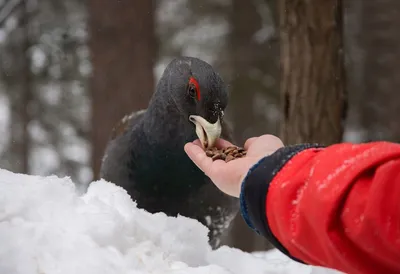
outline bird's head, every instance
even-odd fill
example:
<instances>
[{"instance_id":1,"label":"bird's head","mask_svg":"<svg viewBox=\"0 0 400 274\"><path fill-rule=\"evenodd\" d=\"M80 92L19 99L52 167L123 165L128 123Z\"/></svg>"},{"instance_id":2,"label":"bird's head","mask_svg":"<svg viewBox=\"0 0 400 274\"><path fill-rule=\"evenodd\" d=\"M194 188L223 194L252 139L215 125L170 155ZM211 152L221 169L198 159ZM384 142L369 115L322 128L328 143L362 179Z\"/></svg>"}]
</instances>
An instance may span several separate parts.
<instances>
[{"instance_id":1,"label":"bird's head","mask_svg":"<svg viewBox=\"0 0 400 274\"><path fill-rule=\"evenodd\" d=\"M189 57L180 57L172 61L165 70L160 80L158 90L161 92L168 92L169 100L184 117L184 120L195 125L195 131L201 142L205 148L213 146L216 140L220 137L221 131L221 124L223 119L224 111L228 102L228 95L226 87L222 79L214 70L210 64L197 58Z\"/></svg>"}]
</instances>

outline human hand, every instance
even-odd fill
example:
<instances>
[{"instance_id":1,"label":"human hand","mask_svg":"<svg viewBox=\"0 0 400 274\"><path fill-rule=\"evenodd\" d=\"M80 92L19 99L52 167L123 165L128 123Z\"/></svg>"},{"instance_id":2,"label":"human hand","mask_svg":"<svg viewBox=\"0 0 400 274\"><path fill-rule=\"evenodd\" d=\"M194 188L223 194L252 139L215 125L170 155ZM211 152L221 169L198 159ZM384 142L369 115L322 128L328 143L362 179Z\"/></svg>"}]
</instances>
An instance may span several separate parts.
<instances>
[{"instance_id":1,"label":"human hand","mask_svg":"<svg viewBox=\"0 0 400 274\"><path fill-rule=\"evenodd\" d=\"M273 153L278 149L284 146L282 142L278 137L271 135L261 135L263 136L250 138L245 142L244 147L247 151L247 153L245 157L226 162L222 160L213 161L210 157L208 157L202 148L198 139L192 143L188 143L183 147L189 157L213 182L220 190L227 194L235 197L239 197L242 182L251 167L259 161L260 159ZM220 138L215 145L219 148L223 148L234 145L229 142Z\"/></svg>"}]
</instances>

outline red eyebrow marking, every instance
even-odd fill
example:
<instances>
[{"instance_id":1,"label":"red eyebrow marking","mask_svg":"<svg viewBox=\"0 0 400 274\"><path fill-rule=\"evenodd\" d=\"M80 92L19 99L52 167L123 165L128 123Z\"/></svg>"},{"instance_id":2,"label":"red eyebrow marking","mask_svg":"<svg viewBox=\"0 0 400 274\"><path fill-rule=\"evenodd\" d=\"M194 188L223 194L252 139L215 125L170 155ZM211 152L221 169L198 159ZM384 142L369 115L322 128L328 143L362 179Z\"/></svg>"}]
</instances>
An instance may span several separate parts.
<instances>
[{"instance_id":1,"label":"red eyebrow marking","mask_svg":"<svg viewBox=\"0 0 400 274\"><path fill-rule=\"evenodd\" d=\"M197 81L194 77L190 77L189 83L194 85L196 89L197 100L200 101L201 98L200 89L199 85Z\"/></svg>"}]
</instances>

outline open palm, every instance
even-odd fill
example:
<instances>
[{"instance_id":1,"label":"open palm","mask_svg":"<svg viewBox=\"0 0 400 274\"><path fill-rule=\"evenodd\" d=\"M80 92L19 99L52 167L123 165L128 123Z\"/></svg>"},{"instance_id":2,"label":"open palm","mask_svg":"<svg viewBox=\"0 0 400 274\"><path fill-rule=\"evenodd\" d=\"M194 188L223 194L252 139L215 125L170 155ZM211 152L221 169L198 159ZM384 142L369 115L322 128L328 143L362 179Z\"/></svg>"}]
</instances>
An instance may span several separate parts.
<instances>
[{"instance_id":1,"label":"open palm","mask_svg":"<svg viewBox=\"0 0 400 274\"><path fill-rule=\"evenodd\" d=\"M273 153L283 145L282 141L278 138L272 135L261 135L263 136L250 138L245 142L244 147L247 151L247 155L242 158L227 162L220 160L213 161L205 152L201 147L199 140L186 144L184 148L189 157L213 182L219 189L227 194L235 197L239 197L241 184L249 169L260 160L260 159ZM229 142L220 138L215 145L219 148L224 148L234 145Z\"/></svg>"}]
</instances>

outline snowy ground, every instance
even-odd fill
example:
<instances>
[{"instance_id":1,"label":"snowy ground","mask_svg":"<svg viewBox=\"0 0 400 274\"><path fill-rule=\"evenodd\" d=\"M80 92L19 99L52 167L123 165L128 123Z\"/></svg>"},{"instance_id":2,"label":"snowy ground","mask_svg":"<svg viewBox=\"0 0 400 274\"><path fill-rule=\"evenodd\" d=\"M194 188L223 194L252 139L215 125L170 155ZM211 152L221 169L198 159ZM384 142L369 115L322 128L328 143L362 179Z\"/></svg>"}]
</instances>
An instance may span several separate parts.
<instances>
[{"instance_id":1,"label":"snowy ground","mask_svg":"<svg viewBox=\"0 0 400 274\"><path fill-rule=\"evenodd\" d=\"M333 271L302 265L288 259L276 250L267 253L251 254L227 247L212 251L207 242L207 229L196 221L182 217L174 218L159 214L152 214L136 208L135 204L124 190L112 184L103 181L93 182L84 196L78 196L73 183L68 178L46 177L46 178L13 173L0 169L0 273L47 274L79 274L128 273L132 274L147 273L172 273L176 274L191 273L199 274L210 273L216 274L269 273L321 274L334 273Z\"/></svg>"}]
</instances>

